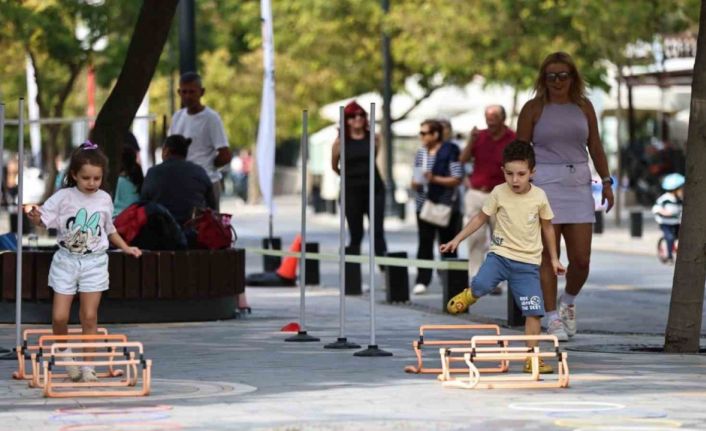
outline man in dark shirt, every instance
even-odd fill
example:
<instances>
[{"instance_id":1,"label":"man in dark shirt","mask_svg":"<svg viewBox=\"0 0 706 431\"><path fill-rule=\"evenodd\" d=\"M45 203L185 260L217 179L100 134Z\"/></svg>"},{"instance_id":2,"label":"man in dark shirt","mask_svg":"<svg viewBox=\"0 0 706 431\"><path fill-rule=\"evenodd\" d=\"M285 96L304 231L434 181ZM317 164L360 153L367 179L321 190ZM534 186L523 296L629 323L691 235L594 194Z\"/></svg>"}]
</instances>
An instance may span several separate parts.
<instances>
[{"instance_id":1,"label":"man in dark shirt","mask_svg":"<svg viewBox=\"0 0 706 431\"><path fill-rule=\"evenodd\" d=\"M152 167L148 171L141 189L141 199L158 203L167 208L179 224L183 224L191 218L194 208L201 208L206 207L215 208L215 199L211 181L204 168L192 162L187 161L186 158L191 140L181 135L172 135L167 137L162 149L163 163Z\"/></svg>"}]
</instances>

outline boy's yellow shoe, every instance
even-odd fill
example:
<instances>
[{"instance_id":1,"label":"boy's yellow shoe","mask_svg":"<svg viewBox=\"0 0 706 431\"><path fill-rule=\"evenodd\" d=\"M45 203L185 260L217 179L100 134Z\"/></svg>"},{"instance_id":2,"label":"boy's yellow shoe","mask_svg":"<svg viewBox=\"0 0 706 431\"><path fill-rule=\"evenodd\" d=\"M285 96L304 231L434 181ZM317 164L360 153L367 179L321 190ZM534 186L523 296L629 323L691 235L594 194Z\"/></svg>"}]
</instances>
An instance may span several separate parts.
<instances>
[{"instance_id":1,"label":"boy's yellow shoe","mask_svg":"<svg viewBox=\"0 0 706 431\"><path fill-rule=\"evenodd\" d=\"M478 300L474 297L470 288L466 288L460 293L453 297L447 304L447 311L451 314L457 314L465 311Z\"/></svg>"},{"instance_id":2,"label":"boy's yellow shoe","mask_svg":"<svg viewBox=\"0 0 706 431\"><path fill-rule=\"evenodd\" d=\"M539 358L539 374L551 374L554 372L552 366L545 364L542 358ZM532 373L532 359L528 357L525 361L523 372L526 373Z\"/></svg>"}]
</instances>

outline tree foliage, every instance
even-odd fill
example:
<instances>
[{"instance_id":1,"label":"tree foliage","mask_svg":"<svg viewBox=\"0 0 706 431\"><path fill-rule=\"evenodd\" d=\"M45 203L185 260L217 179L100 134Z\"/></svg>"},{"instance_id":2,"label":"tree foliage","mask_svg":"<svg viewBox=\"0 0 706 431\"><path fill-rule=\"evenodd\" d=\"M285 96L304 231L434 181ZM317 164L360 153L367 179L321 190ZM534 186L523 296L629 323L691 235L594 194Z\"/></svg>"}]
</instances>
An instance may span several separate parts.
<instances>
[{"instance_id":1,"label":"tree foliage","mask_svg":"<svg viewBox=\"0 0 706 431\"><path fill-rule=\"evenodd\" d=\"M463 84L480 73L490 83L506 83L521 89L531 87L540 61L551 51L562 50L573 54L589 84L606 87L606 59L616 64L626 64L625 46L638 40L652 42L656 34L673 32L696 26L699 0L522 0L392 0L389 14L384 16L379 0L273 0L277 90L277 135L282 139L298 135L302 109L310 109L312 130L323 124L315 114L323 104L364 92L381 89L381 30L391 33L394 61L393 90L402 90L405 78L415 75L427 92L445 84ZM23 50L34 54L39 75L42 116L62 114L67 106L71 114L79 113L83 103L75 86L87 64L94 64L103 98L119 73L141 2L93 2L70 0L0 1L0 45L12 63L0 66L7 77L1 87L5 95L24 93ZM201 0L195 3L199 71L205 76L206 102L222 113L231 141L238 146L254 145L259 109L262 75L259 1ZM178 45L176 24L163 51L151 91L153 111L169 114L168 81L177 77ZM88 28L86 43L75 37L78 24ZM96 51L91 41L107 40L103 51Z\"/></svg>"},{"instance_id":2,"label":"tree foliage","mask_svg":"<svg viewBox=\"0 0 706 431\"><path fill-rule=\"evenodd\" d=\"M3 19L0 29L0 45L16 53L14 69L20 72L4 94L8 98L20 97L26 94L24 76L24 59L28 57L34 67L38 93L36 101L42 118L63 117L76 86L87 66L94 64L102 66L100 76L116 76L119 68L105 66L114 53L129 36L120 24L133 20L134 2L106 2L102 3L70 0L29 0L25 1L0 1L0 15ZM60 124L45 126L42 151L48 191L51 191L56 171L53 158L67 145L61 134L64 129ZM99 52L99 48L106 43L110 47L106 53ZM79 109L69 113L75 115L84 113ZM104 85L114 78L102 80ZM76 101L77 107L86 105Z\"/></svg>"}]
</instances>

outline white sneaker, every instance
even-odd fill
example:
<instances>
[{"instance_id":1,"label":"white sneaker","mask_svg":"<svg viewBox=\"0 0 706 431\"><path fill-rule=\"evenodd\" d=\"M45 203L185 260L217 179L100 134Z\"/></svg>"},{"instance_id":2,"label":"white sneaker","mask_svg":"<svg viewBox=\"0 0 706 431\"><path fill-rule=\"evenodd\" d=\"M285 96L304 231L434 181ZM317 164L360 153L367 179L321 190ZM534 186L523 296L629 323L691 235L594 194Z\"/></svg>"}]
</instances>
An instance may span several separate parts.
<instances>
[{"instance_id":1,"label":"white sneaker","mask_svg":"<svg viewBox=\"0 0 706 431\"><path fill-rule=\"evenodd\" d=\"M69 378L74 382L78 382L81 378L81 371L78 365L66 365L65 368ZM73 357L63 357L59 360L67 362L72 362L74 361ZM67 349L63 352L68 353L72 353L70 349Z\"/></svg>"},{"instance_id":2,"label":"white sneaker","mask_svg":"<svg viewBox=\"0 0 706 431\"><path fill-rule=\"evenodd\" d=\"M82 367L81 370L81 382L97 382L98 380L95 370L91 367Z\"/></svg>"},{"instance_id":3,"label":"white sneaker","mask_svg":"<svg viewBox=\"0 0 706 431\"><path fill-rule=\"evenodd\" d=\"M557 337L558 341L562 342L566 342L569 338L567 333L561 320L557 318L549 323L546 331L548 335L553 335Z\"/></svg>"},{"instance_id":4,"label":"white sneaker","mask_svg":"<svg viewBox=\"0 0 706 431\"><path fill-rule=\"evenodd\" d=\"M425 294L427 291L427 286L423 284L419 283L415 285L413 289L413 294L418 295Z\"/></svg>"},{"instance_id":5,"label":"white sneaker","mask_svg":"<svg viewBox=\"0 0 706 431\"><path fill-rule=\"evenodd\" d=\"M573 337L576 333L576 308L574 304L570 305L565 304L559 301L559 310L560 318L564 327L565 331L569 337Z\"/></svg>"}]
</instances>

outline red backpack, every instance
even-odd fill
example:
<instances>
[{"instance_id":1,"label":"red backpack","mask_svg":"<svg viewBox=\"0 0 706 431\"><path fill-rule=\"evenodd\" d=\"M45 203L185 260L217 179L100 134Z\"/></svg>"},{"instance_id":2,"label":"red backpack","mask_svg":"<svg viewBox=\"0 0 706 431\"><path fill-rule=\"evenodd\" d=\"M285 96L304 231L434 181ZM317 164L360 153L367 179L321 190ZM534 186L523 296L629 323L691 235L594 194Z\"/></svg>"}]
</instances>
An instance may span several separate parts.
<instances>
[{"instance_id":1,"label":"red backpack","mask_svg":"<svg viewBox=\"0 0 706 431\"><path fill-rule=\"evenodd\" d=\"M230 223L231 215L218 213L209 208L205 208L195 211L194 217L185 224L185 227L190 227L196 231L196 245L201 248L210 249L223 249L231 247L237 238L234 229Z\"/></svg>"},{"instance_id":2,"label":"red backpack","mask_svg":"<svg viewBox=\"0 0 706 431\"><path fill-rule=\"evenodd\" d=\"M144 206L137 203L133 203L126 208L115 218L113 223L117 231L126 243L130 244L140 232L142 228L147 222L147 215Z\"/></svg>"}]
</instances>

